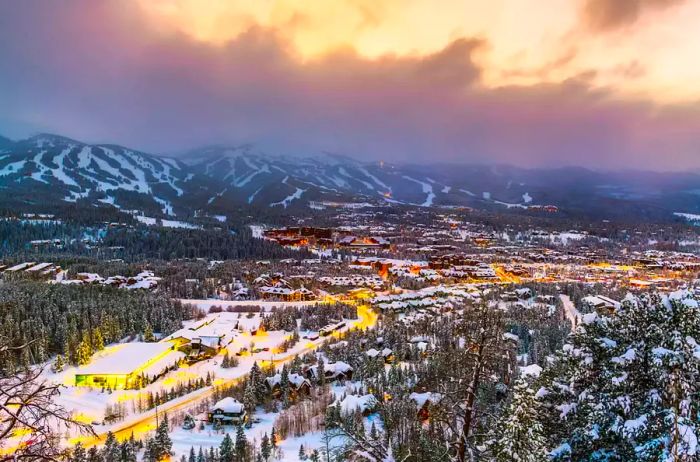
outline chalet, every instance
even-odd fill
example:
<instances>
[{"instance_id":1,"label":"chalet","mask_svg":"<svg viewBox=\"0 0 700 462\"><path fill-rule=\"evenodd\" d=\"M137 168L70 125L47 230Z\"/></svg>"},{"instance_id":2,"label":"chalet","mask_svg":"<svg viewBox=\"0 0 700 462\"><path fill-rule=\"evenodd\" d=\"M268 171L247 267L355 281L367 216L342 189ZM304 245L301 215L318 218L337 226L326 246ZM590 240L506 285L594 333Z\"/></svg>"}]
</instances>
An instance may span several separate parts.
<instances>
[{"instance_id":1,"label":"chalet","mask_svg":"<svg viewBox=\"0 0 700 462\"><path fill-rule=\"evenodd\" d=\"M217 423L223 425L236 425L244 423L247 419L247 414L243 404L231 397L226 397L215 404L208 412L208 421L211 423Z\"/></svg>"},{"instance_id":2,"label":"chalet","mask_svg":"<svg viewBox=\"0 0 700 462\"><path fill-rule=\"evenodd\" d=\"M304 287L297 289L293 289L286 287L280 287L264 286L257 289L263 299L281 299L285 301L307 301L314 300L316 297L314 293Z\"/></svg>"},{"instance_id":3,"label":"chalet","mask_svg":"<svg viewBox=\"0 0 700 462\"><path fill-rule=\"evenodd\" d=\"M430 392L418 393L414 392L409 395L409 399L413 401L416 405L418 409L418 418L422 421L427 420L430 416L430 408L437 404L441 401L442 397L439 393L434 393Z\"/></svg>"},{"instance_id":4,"label":"chalet","mask_svg":"<svg viewBox=\"0 0 700 462\"><path fill-rule=\"evenodd\" d=\"M381 352L373 348L364 353L369 357L375 359L381 356L386 363L390 363L395 360L395 356L392 350L388 348L384 348Z\"/></svg>"},{"instance_id":5,"label":"chalet","mask_svg":"<svg viewBox=\"0 0 700 462\"><path fill-rule=\"evenodd\" d=\"M593 310L600 313L605 312L609 313L613 312L620 307L620 302L617 301L605 296L601 295L594 296L589 296L582 298L582 302Z\"/></svg>"},{"instance_id":6,"label":"chalet","mask_svg":"<svg viewBox=\"0 0 700 462\"><path fill-rule=\"evenodd\" d=\"M75 386L106 387L113 389L126 389L138 387L138 377L142 374L152 376L158 376L165 370L183 358L185 354L175 351L175 345L169 342L148 343L142 342L132 342L109 347L90 363L77 369L75 376Z\"/></svg>"},{"instance_id":7,"label":"chalet","mask_svg":"<svg viewBox=\"0 0 700 462\"><path fill-rule=\"evenodd\" d=\"M366 416L373 412L378 405L378 401L375 396L371 394L361 395L351 395L353 394L345 396L342 400L338 400L333 404L339 406L342 415L350 415L356 412L358 412Z\"/></svg>"},{"instance_id":8,"label":"chalet","mask_svg":"<svg viewBox=\"0 0 700 462\"><path fill-rule=\"evenodd\" d=\"M333 363L328 363L324 365L324 376L326 381L343 381L352 379L353 369L350 365L341 361ZM315 380L319 380L320 376L318 365L313 365L307 369L306 373L309 378L313 378Z\"/></svg>"},{"instance_id":9,"label":"chalet","mask_svg":"<svg viewBox=\"0 0 700 462\"><path fill-rule=\"evenodd\" d=\"M215 356L220 350L228 345L233 339L237 332L237 321L228 318L220 319L218 318L195 327L181 329L168 336L165 340L174 342L180 349L188 353L189 359L201 359Z\"/></svg>"},{"instance_id":10,"label":"chalet","mask_svg":"<svg viewBox=\"0 0 700 462\"><path fill-rule=\"evenodd\" d=\"M311 385L310 381L301 375L297 374L289 374L288 378L290 386L290 390L296 394L310 394ZM274 395L280 394L280 389L282 377L281 373L278 373L271 377L267 377L265 382L270 392Z\"/></svg>"}]
</instances>

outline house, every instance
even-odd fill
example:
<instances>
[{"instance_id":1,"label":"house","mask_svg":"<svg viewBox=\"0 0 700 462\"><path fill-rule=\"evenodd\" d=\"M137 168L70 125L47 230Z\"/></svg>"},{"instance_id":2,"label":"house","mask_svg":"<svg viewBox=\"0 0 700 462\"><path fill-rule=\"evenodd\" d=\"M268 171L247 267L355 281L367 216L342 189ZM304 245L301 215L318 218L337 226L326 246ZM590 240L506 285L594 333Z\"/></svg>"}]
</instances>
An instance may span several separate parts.
<instances>
[{"instance_id":1,"label":"house","mask_svg":"<svg viewBox=\"0 0 700 462\"><path fill-rule=\"evenodd\" d=\"M350 415L355 412L359 412L366 416L370 414L377 406L378 402L375 396L371 394L364 395L348 395L341 400L337 400L334 404L339 406L342 415Z\"/></svg>"},{"instance_id":2,"label":"house","mask_svg":"<svg viewBox=\"0 0 700 462\"><path fill-rule=\"evenodd\" d=\"M353 369L350 365L341 361L334 363L328 363L324 365L324 376L326 381L343 381L352 379ZM318 364L307 368L307 376L316 380L320 378L318 367Z\"/></svg>"},{"instance_id":3,"label":"house","mask_svg":"<svg viewBox=\"0 0 700 462\"><path fill-rule=\"evenodd\" d=\"M190 357L198 358L206 358L214 356L223 348L229 344L237 333L237 320L230 318L223 317L213 319L196 327L180 329L169 336L164 340L175 342L182 350L187 352Z\"/></svg>"},{"instance_id":4,"label":"house","mask_svg":"<svg viewBox=\"0 0 700 462\"><path fill-rule=\"evenodd\" d=\"M297 374L289 374L288 377L290 386L290 390L296 394L310 394L311 385L310 381L301 375ZM280 373L278 373L271 377L267 377L265 382L268 388L273 395L276 395L280 393L280 389L282 377Z\"/></svg>"},{"instance_id":5,"label":"house","mask_svg":"<svg viewBox=\"0 0 700 462\"><path fill-rule=\"evenodd\" d=\"M389 363L393 362L395 358L394 354L392 350L388 348L384 348L381 352L373 348L365 353L367 356L374 359L381 356L385 362L385 363Z\"/></svg>"},{"instance_id":6,"label":"house","mask_svg":"<svg viewBox=\"0 0 700 462\"><path fill-rule=\"evenodd\" d=\"M114 389L122 389L139 388L139 375L157 376L174 364L184 358L184 354L175 350L175 344L168 342L149 343L143 342L132 342L109 347L102 352L89 364L79 367L75 375L75 386L104 387Z\"/></svg>"},{"instance_id":7,"label":"house","mask_svg":"<svg viewBox=\"0 0 700 462\"><path fill-rule=\"evenodd\" d=\"M443 396L438 393L428 392L420 393L414 392L409 395L409 399L413 401L416 405L418 409L418 418L422 421L427 420L430 416L430 408L435 405L439 403Z\"/></svg>"},{"instance_id":8,"label":"house","mask_svg":"<svg viewBox=\"0 0 700 462\"><path fill-rule=\"evenodd\" d=\"M606 312L611 313L620 307L620 302L617 301L605 296L601 295L596 295L594 296L589 296L583 297L581 301L592 309L599 313Z\"/></svg>"},{"instance_id":9,"label":"house","mask_svg":"<svg viewBox=\"0 0 700 462\"><path fill-rule=\"evenodd\" d=\"M217 423L223 425L236 425L244 423L247 419L247 414L243 404L231 397L226 397L215 404L208 412L208 421L211 423Z\"/></svg>"}]
</instances>

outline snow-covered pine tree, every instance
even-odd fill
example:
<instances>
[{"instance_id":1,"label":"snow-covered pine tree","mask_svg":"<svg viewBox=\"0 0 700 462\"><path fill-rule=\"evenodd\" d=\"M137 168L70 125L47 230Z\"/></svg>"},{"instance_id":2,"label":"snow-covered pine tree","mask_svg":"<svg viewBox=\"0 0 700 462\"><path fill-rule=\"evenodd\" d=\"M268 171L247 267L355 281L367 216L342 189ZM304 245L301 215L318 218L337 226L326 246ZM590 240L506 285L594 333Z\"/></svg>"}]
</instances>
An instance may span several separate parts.
<instances>
[{"instance_id":1,"label":"snow-covered pine tree","mask_svg":"<svg viewBox=\"0 0 700 462\"><path fill-rule=\"evenodd\" d=\"M120 462L121 454L120 448L118 443L114 434L110 431L107 435L104 446L102 450L102 456L105 462Z\"/></svg>"},{"instance_id":2,"label":"snow-covered pine tree","mask_svg":"<svg viewBox=\"0 0 700 462\"><path fill-rule=\"evenodd\" d=\"M58 373L62 372L63 371L65 366L65 362L63 357L61 354L57 355L51 368L53 372Z\"/></svg>"},{"instance_id":3,"label":"snow-covered pine tree","mask_svg":"<svg viewBox=\"0 0 700 462\"><path fill-rule=\"evenodd\" d=\"M227 432L220 445L219 450L219 462L234 462L236 457L235 450L232 439Z\"/></svg>"},{"instance_id":4,"label":"snow-covered pine tree","mask_svg":"<svg viewBox=\"0 0 700 462\"><path fill-rule=\"evenodd\" d=\"M525 380L521 379L515 383L512 400L505 411L496 424L491 437L490 451L494 462L509 462L516 461L523 462L544 462L548 460L547 444L540 418L538 404L533 391Z\"/></svg>"},{"instance_id":5,"label":"snow-covered pine tree","mask_svg":"<svg viewBox=\"0 0 700 462\"><path fill-rule=\"evenodd\" d=\"M237 458L242 461L247 459L248 447L248 443L242 426L238 425L236 432L235 446L235 450Z\"/></svg>"},{"instance_id":6,"label":"snow-covered pine tree","mask_svg":"<svg viewBox=\"0 0 700 462\"><path fill-rule=\"evenodd\" d=\"M700 336L700 311L695 297L690 292L679 292L666 296L647 294L637 297L628 296L612 315L586 314L582 324L569 339L562 352L542 375L543 386L537 394L548 411L546 432L551 435L556 460L619 460L640 462L683 461L697 457L696 444L700 428L697 417L700 412L700 347L696 341Z\"/></svg>"}]
</instances>

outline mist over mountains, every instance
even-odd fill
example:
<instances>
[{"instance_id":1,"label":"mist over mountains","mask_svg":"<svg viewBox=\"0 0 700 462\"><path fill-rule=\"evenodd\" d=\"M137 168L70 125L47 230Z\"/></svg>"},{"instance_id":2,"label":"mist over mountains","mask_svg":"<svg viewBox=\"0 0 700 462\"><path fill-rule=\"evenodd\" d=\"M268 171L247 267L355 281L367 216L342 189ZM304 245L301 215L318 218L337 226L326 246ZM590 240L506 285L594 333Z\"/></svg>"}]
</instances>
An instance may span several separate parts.
<instances>
[{"instance_id":1,"label":"mist over mountains","mask_svg":"<svg viewBox=\"0 0 700 462\"><path fill-rule=\"evenodd\" d=\"M349 157L325 154L294 157L259 151L255 146L212 146L194 150L179 158L158 156L111 144L89 144L57 135L43 134L15 142L0 136L0 205L75 203L87 206L109 206L170 216L189 216L200 210L231 210L243 207L260 207L272 209L305 209L324 206L323 202L364 203L380 206L466 207L517 212L539 212L546 206L554 206L561 214L613 218L632 216L636 219L673 220L673 212L700 213L700 176L696 173L666 173L635 171L599 172L583 168L529 169L508 166L441 164L423 165L357 161Z\"/></svg>"}]
</instances>

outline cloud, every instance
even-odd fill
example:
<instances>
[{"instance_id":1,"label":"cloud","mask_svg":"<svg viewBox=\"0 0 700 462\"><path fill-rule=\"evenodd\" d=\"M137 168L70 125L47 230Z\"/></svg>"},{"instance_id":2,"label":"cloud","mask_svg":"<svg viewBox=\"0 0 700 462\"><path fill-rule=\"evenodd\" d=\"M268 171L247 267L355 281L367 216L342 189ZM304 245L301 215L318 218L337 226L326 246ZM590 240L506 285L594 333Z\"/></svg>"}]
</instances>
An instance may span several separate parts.
<instances>
[{"instance_id":1,"label":"cloud","mask_svg":"<svg viewBox=\"0 0 700 462\"><path fill-rule=\"evenodd\" d=\"M593 30L605 32L632 25L640 18L643 13L649 11L666 9L683 3L686 0L586 0L583 11L586 25Z\"/></svg>"},{"instance_id":2,"label":"cloud","mask_svg":"<svg viewBox=\"0 0 700 462\"><path fill-rule=\"evenodd\" d=\"M441 50L423 55L364 57L347 48L312 59L302 59L276 29L254 25L223 45L202 43L184 34L154 31L122 1L50 3L26 1L16 8L0 7L0 62L9 63L0 74L0 133L16 136L35 130L50 131L92 142L113 142L152 152L171 152L214 143L253 143L272 153L308 154L327 150L359 158L414 162L502 162L531 166L584 165L598 167L680 168L699 165L695 148L700 122L697 106L667 107L640 100L620 100L611 91L592 86L592 70L563 82L489 88L482 83L483 70L475 56L489 49L484 39L457 38Z\"/></svg>"}]
</instances>

